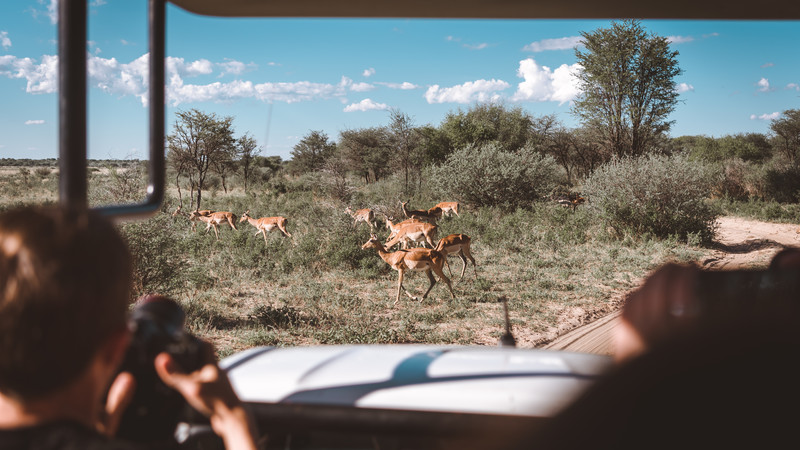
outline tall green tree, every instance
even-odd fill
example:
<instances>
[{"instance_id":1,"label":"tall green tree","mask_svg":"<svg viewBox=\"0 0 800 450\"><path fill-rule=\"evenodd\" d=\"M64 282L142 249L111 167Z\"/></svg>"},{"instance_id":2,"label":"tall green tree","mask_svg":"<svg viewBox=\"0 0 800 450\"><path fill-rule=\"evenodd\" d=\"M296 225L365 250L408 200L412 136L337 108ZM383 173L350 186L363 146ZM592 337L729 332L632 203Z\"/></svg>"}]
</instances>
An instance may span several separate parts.
<instances>
[{"instance_id":1,"label":"tall green tree","mask_svg":"<svg viewBox=\"0 0 800 450\"><path fill-rule=\"evenodd\" d=\"M772 140L774 148L782 155L794 166L800 165L800 109L791 109L783 112L780 117L772 121L770 128L774 135Z\"/></svg>"},{"instance_id":2,"label":"tall green tree","mask_svg":"<svg viewBox=\"0 0 800 450\"><path fill-rule=\"evenodd\" d=\"M296 174L300 174L317 171L322 169L326 160L333 155L336 149L336 144L329 140L328 135L322 131L312 130L296 144L291 152L292 158L289 164L290 171Z\"/></svg>"},{"instance_id":3,"label":"tall green tree","mask_svg":"<svg viewBox=\"0 0 800 450\"><path fill-rule=\"evenodd\" d=\"M246 133L237 140L237 150L239 166L242 172L244 184L244 192L247 194L248 182L252 175L255 157L260 153L260 148L257 148L257 143L254 137Z\"/></svg>"},{"instance_id":4,"label":"tall green tree","mask_svg":"<svg viewBox=\"0 0 800 450\"><path fill-rule=\"evenodd\" d=\"M233 136L232 117L218 118L215 113L208 114L196 109L188 111L178 111L173 133L167 137L168 157L170 164L177 172L176 184L182 175L189 177L191 187L196 188L196 208L200 208L203 190L209 173L231 160L235 150L235 140Z\"/></svg>"},{"instance_id":5,"label":"tall green tree","mask_svg":"<svg viewBox=\"0 0 800 450\"><path fill-rule=\"evenodd\" d=\"M412 172L417 172L421 183L421 172L424 156L420 150L420 136L414 126L412 118L406 114L396 109L390 110L390 122L389 129L391 134L392 152L394 155L394 160L398 170L402 171L404 178L404 193L410 193L410 176Z\"/></svg>"},{"instance_id":6,"label":"tall green tree","mask_svg":"<svg viewBox=\"0 0 800 450\"><path fill-rule=\"evenodd\" d=\"M678 101L674 78L682 73L677 60L678 52L671 50L667 38L647 33L638 20L613 21L611 27L582 33L585 50L576 49L577 62L583 67L576 77L582 94L574 101L573 112L582 122L585 127L593 129L601 139L602 145L613 155L640 155L651 149L659 137L669 131L673 122L668 120Z\"/></svg>"},{"instance_id":7,"label":"tall green tree","mask_svg":"<svg viewBox=\"0 0 800 450\"><path fill-rule=\"evenodd\" d=\"M339 149L350 170L363 177L365 184L378 181L388 173L391 160L391 145L389 133L386 127L374 127L350 130L340 131Z\"/></svg>"},{"instance_id":8,"label":"tall green tree","mask_svg":"<svg viewBox=\"0 0 800 450\"><path fill-rule=\"evenodd\" d=\"M535 119L519 106L509 107L503 104L489 103L475 104L468 110L448 113L440 127L441 131L446 135L450 142L450 152L463 148L469 145L480 146L493 142L499 143L500 147L506 151L516 151L526 145L533 136Z\"/></svg>"}]
</instances>

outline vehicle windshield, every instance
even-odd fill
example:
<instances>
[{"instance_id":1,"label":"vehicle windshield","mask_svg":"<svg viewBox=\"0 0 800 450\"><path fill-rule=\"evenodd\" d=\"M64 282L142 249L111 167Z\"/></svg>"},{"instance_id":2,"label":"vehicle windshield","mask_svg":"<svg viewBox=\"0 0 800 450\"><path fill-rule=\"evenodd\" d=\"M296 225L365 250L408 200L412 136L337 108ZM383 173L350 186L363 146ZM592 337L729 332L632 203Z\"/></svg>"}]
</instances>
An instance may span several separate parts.
<instances>
[{"instance_id":1,"label":"vehicle windshield","mask_svg":"<svg viewBox=\"0 0 800 450\"><path fill-rule=\"evenodd\" d=\"M162 210L150 219L120 224L136 258L136 293L160 292L180 300L192 331L214 342L222 357L257 346L309 346L323 344L447 344L495 346L509 328L519 348L544 348L579 326L617 314L626 296L653 269L666 261L716 263L747 254L737 265L764 267L776 250L762 240L795 243L800 201L800 61L797 57L799 21L621 20L510 20L215 18L195 15L167 5L166 114L167 195ZM87 50L89 94L89 203L94 206L135 202L146 196L148 63L146 2L90 2ZM0 207L58 200L58 92L55 2L11 0L0 3L0 112ZM445 247L450 249L431 276L408 269L403 280L385 255L402 247ZM397 234L396 224L414 217L430 226ZM580 350L611 355L610 343Z\"/></svg>"}]
</instances>

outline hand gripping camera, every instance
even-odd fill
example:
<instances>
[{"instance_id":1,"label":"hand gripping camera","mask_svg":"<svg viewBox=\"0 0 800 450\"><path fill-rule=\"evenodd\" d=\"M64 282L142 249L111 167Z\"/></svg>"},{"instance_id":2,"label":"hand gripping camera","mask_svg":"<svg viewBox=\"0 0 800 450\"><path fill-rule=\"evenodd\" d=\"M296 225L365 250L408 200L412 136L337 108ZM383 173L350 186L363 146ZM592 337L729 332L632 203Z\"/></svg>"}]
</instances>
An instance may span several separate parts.
<instances>
[{"instance_id":1,"label":"hand gripping camera","mask_svg":"<svg viewBox=\"0 0 800 450\"><path fill-rule=\"evenodd\" d=\"M118 438L139 442L150 442L167 441L174 438L174 433L178 423L196 414L178 392L165 385L161 380L155 370L154 363L155 357L162 352L167 352L174 358L181 370L188 373L201 368L204 363L203 353L204 343L184 329L185 314L179 304L172 300L162 296L150 295L139 300L130 317L129 324L132 334L131 343L120 370L130 372L136 380L134 397L123 415L117 435Z\"/></svg>"}]
</instances>

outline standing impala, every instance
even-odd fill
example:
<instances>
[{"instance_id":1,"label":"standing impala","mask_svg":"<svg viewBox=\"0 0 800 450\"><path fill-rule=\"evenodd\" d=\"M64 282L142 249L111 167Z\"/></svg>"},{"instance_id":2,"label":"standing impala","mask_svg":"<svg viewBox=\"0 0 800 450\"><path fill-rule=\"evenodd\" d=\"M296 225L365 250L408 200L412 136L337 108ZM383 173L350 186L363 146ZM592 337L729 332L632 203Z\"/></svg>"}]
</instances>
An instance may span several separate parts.
<instances>
[{"instance_id":1,"label":"standing impala","mask_svg":"<svg viewBox=\"0 0 800 450\"><path fill-rule=\"evenodd\" d=\"M242 214L242 215L239 221L242 222L246 220L258 230L254 235L262 234L266 244L267 242L267 238L266 233L271 231L276 228L277 228L286 236L291 238L293 236L285 229L288 221L285 217L280 216L272 217L264 217L257 219L252 218L249 214L249 209Z\"/></svg>"},{"instance_id":2,"label":"standing impala","mask_svg":"<svg viewBox=\"0 0 800 450\"><path fill-rule=\"evenodd\" d=\"M420 242L423 246L426 242L432 250L435 246L437 231L437 226L426 222L414 222L398 227L396 232L392 238L385 244L387 248L391 248L400 241L402 248L407 248L410 242Z\"/></svg>"},{"instance_id":3,"label":"standing impala","mask_svg":"<svg viewBox=\"0 0 800 450\"><path fill-rule=\"evenodd\" d=\"M454 213L459 216L459 202L440 202L428 211L431 212L431 211L435 212L438 207L440 211L439 218L443 215L450 215Z\"/></svg>"},{"instance_id":4,"label":"standing impala","mask_svg":"<svg viewBox=\"0 0 800 450\"><path fill-rule=\"evenodd\" d=\"M436 219L441 216L442 212L440 208L434 207L429 210L410 210L406 208L408 201L404 202L400 202L403 213L406 217L411 218L416 218L430 223L435 225Z\"/></svg>"},{"instance_id":5,"label":"standing impala","mask_svg":"<svg viewBox=\"0 0 800 450\"><path fill-rule=\"evenodd\" d=\"M213 227L217 239L219 239L219 225L228 224L233 230L237 229L235 225L236 216L230 212L214 212L208 215L201 215L199 211L192 211L189 216L189 220L193 221L198 220L207 224L206 233Z\"/></svg>"},{"instance_id":6,"label":"standing impala","mask_svg":"<svg viewBox=\"0 0 800 450\"><path fill-rule=\"evenodd\" d=\"M407 219L401 222L395 224L391 221L395 218L391 217L386 217L385 219L386 223L386 227L390 230L390 234L387 239L387 241L392 239L403 226L413 223L424 223L420 220L415 218Z\"/></svg>"},{"instance_id":7,"label":"standing impala","mask_svg":"<svg viewBox=\"0 0 800 450\"><path fill-rule=\"evenodd\" d=\"M377 236L373 234L368 242L363 245L361 249L367 249L374 248L382 259L394 269L398 271L398 289L395 304L399 301L401 289L413 300L419 299L410 294L403 285L404 274L406 270L415 271L422 271L426 272L430 282L429 288L421 298L420 301L424 300L435 284L436 280L431 272L435 272L441 280L445 282L453 298L456 298L449 279L442 270L446 257L436 250L417 248L409 250L402 250L394 252L389 252L378 239Z\"/></svg>"},{"instance_id":8,"label":"standing impala","mask_svg":"<svg viewBox=\"0 0 800 450\"><path fill-rule=\"evenodd\" d=\"M354 219L353 226L355 227L358 223L362 221L368 223L372 231L374 228L374 213L370 208L361 209L354 211L348 206L345 211L348 214Z\"/></svg>"},{"instance_id":9,"label":"standing impala","mask_svg":"<svg viewBox=\"0 0 800 450\"><path fill-rule=\"evenodd\" d=\"M459 256L463 263L462 271L459 279L463 278L467 264L467 257L472 262L476 279L477 277L476 263L470 252L471 238L464 234L451 234L441 239L434 248L446 257L452 254Z\"/></svg>"},{"instance_id":10,"label":"standing impala","mask_svg":"<svg viewBox=\"0 0 800 450\"><path fill-rule=\"evenodd\" d=\"M196 231L196 226L197 216L207 216L215 212L214 210L194 210L197 214L195 217L190 214L184 213L182 210L182 206L179 205L176 209L172 214L172 217L175 217L179 215L184 215L188 217L191 223L192 231Z\"/></svg>"}]
</instances>

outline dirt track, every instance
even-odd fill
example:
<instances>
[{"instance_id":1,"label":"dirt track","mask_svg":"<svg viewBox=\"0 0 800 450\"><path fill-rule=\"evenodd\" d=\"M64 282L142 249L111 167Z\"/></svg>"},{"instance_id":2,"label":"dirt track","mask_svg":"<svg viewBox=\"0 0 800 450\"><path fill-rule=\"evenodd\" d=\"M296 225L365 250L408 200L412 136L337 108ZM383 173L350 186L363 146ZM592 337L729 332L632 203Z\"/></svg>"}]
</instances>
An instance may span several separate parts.
<instances>
[{"instance_id":1,"label":"dirt track","mask_svg":"<svg viewBox=\"0 0 800 450\"><path fill-rule=\"evenodd\" d=\"M710 256L700 263L703 267L713 269L727 269L761 267L766 266L776 252L786 247L800 247L800 225L768 223L733 217L724 217L719 219L716 237L716 248ZM543 348L610 355L613 353L613 345L612 336L619 312L616 312L573 330L551 342Z\"/></svg>"}]
</instances>

